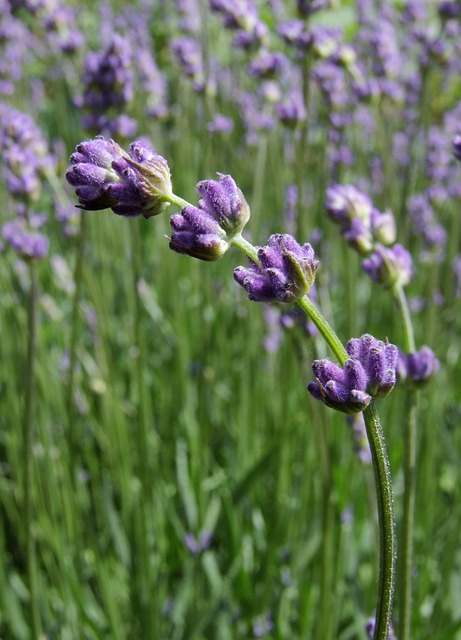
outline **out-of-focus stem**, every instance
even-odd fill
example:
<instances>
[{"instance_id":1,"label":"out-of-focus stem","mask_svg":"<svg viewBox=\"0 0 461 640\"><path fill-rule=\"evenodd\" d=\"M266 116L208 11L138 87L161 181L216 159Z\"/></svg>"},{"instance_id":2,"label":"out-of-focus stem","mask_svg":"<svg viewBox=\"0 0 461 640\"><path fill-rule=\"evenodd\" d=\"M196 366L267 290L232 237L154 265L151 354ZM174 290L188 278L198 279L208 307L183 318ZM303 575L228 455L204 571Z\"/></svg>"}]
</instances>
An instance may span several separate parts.
<instances>
[{"instance_id":1,"label":"out-of-focus stem","mask_svg":"<svg viewBox=\"0 0 461 640\"><path fill-rule=\"evenodd\" d=\"M69 455L71 460L75 452L76 437L74 419L75 415L74 402L75 381L77 360L77 345L79 321L79 315L82 287L85 245L86 239L86 215L83 211L80 215L80 223L76 251L76 259L74 273L74 279L75 287L73 296L69 348L69 364L66 403L68 426Z\"/></svg>"},{"instance_id":2,"label":"out-of-focus stem","mask_svg":"<svg viewBox=\"0 0 461 640\"><path fill-rule=\"evenodd\" d=\"M24 528L26 535L26 559L29 596L29 611L30 633L31 640L37 640L40 633L40 617L38 605L37 571L36 556L33 498L33 429L35 417L35 374L37 339L37 306L38 286L36 268L33 260L29 263L30 286L27 315L28 329L28 342L25 372L25 389L23 427L23 449L24 465L23 469L24 513Z\"/></svg>"},{"instance_id":3,"label":"out-of-focus stem","mask_svg":"<svg viewBox=\"0 0 461 640\"><path fill-rule=\"evenodd\" d=\"M399 553L400 559L398 581L399 611L399 627L398 634L399 640L411 640L412 584L413 550L415 506L416 476L417 403L417 396L415 390L408 390L406 400L406 417L404 425L404 484L403 507L401 534ZM400 310L404 331L404 347L406 352L410 353L416 351L413 327L406 297L403 287L397 287L394 291L394 297Z\"/></svg>"}]
</instances>

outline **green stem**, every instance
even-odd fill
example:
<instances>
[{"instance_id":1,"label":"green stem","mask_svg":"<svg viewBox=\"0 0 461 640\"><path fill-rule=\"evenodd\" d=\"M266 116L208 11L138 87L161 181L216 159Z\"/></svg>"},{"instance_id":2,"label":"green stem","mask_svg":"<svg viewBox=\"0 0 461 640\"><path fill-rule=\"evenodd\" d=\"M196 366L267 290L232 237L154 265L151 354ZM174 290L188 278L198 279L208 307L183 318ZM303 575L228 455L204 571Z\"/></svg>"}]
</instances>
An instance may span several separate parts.
<instances>
[{"instance_id":1,"label":"green stem","mask_svg":"<svg viewBox=\"0 0 461 640\"><path fill-rule=\"evenodd\" d=\"M247 255L251 260L257 264L259 264L259 259L257 249L253 245L243 238L243 236L239 233L234 236L231 241L231 245L235 246L237 248Z\"/></svg>"},{"instance_id":2,"label":"green stem","mask_svg":"<svg viewBox=\"0 0 461 640\"><path fill-rule=\"evenodd\" d=\"M404 426L404 487L401 541L399 553L401 559L399 570L399 633L399 640L410 640L412 603L412 575L416 480L417 397L415 391L409 389L406 400L406 418ZM413 327L407 301L403 287L398 287L393 290L395 301L399 307L404 328L404 348L407 353L416 351Z\"/></svg>"},{"instance_id":3,"label":"green stem","mask_svg":"<svg viewBox=\"0 0 461 640\"><path fill-rule=\"evenodd\" d=\"M79 313L82 287L84 258L86 234L86 215L83 211L80 215L80 225L76 250L76 260L74 274L75 287L72 304L71 326L69 350L69 371L67 389L66 405L68 421L68 439L69 457L75 461L77 437L76 439L74 419L75 415L74 403L75 381L77 358L77 343L79 327Z\"/></svg>"},{"instance_id":4,"label":"green stem","mask_svg":"<svg viewBox=\"0 0 461 640\"><path fill-rule=\"evenodd\" d=\"M407 395L407 406L404 437L404 488L403 505L402 528L400 544L399 581L399 625L398 636L400 640L410 640L411 635L412 589L412 578L415 502L416 478L416 456L417 412L416 393L410 391Z\"/></svg>"},{"instance_id":5,"label":"green stem","mask_svg":"<svg viewBox=\"0 0 461 640\"><path fill-rule=\"evenodd\" d=\"M343 345L325 318L309 298L306 294L305 296L297 301L298 305L302 308L317 327L339 361L342 366L349 357L349 356ZM253 245L243 238L241 234L238 234L231 239L231 244L239 249L249 257L254 263L259 264L259 260L257 250Z\"/></svg>"},{"instance_id":6,"label":"green stem","mask_svg":"<svg viewBox=\"0 0 461 640\"><path fill-rule=\"evenodd\" d=\"M34 512L33 505L33 429L35 417L35 374L37 339L37 305L38 287L36 267L32 260L29 265L30 285L27 316L28 326L28 343L25 376L25 392L23 426L23 435L24 475L23 479L24 495L24 529L26 533L26 558L29 595L30 636L34 640L40 636L40 617L38 605L37 571L36 556Z\"/></svg>"},{"instance_id":7,"label":"green stem","mask_svg":"<svg viewBox=\"0 0 461 640\"><path fill-rule=\"evenodd\" d=\"M404 344L406 352L412 352L416 351L413 327L410 313L406 296L402 286L396 286L393 290L394 298L399 308L403 322L404 334Z\"/></svg>"},{"instance_id":8,"label":"green stem","mask_svg":"<svg viewBox=\"0 0 461 640\"><path fill-rule=\"evenodd\" d=\"M337 358L341 365L344 365L349 356L341 341L339 339L325 318L313 303L307 295L297 301L298 305L302 308L317 327L327 343L330 347Z\"/></svg>"},{"instance_id":9,"label":"green stem","mask_svg":"<svg viewBox=\"0 0 461 640\"><path fill-rule=\"evenodd\" d=\"M378 414L372 401L363 413L366 427L367 435L371 450L377 499L379 534L379 544L380 554L378 584L378 593L375 620L375 628L373 640L388 640L390 625L395 578L396 541L393 499L389 460L384 437Z\"/></svg>"},{"instance_id":10,"label":"green stem","mask_svg":"<svg viewBox=\"0 0 461 640\"><path fill-rule=\"evenodd\" d=\"M163 196L163 199L181 208L183 208L187 206L194 206L189 202L172 193L172 194Z\"/></svg>"},{"instance_id":11,"label":"green stem","mask_svg":"<svg viewBox=\"0 0 461 640\"><path fill-rule=\"evenodd\" d=\"M136 604L139 609L143 632L148 637L157 637L156 620L157 609L153 586L151 563L141 561L151 556L151 551L149 547L148 526L149 520L147 510L150 498L149 489L152 483L152 478L149 471L149 457L152 451L149 445L149 420L147 416L151 415L148 396L146 392L145 367L145 356L146 350L143 330L141 325L142 317L141 303L138 292L141 270L141 242L138 224L130 226L132 287L133 293L133 326L134 332L133 339L136 350L135 363L135 376L138 396L137 435L137 456L138 466L137 473L141 484L140 497L140 503L133 511L133 569L136 576L135 583L135 592Z\"/></svg>"}]
</instances>

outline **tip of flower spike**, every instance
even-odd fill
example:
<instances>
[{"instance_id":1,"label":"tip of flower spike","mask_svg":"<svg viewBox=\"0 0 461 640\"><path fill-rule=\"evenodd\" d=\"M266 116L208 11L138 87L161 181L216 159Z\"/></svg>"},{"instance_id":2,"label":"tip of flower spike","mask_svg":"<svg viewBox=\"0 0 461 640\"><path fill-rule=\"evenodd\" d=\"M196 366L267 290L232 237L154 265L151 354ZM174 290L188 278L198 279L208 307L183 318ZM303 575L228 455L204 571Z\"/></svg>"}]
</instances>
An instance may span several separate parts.
<instances>
[{"instance_id":1,"label":"tip of flower spike","mask_svg":"<svg viewBox=\"0 0 461 640\"><path fill-rule=\"evenodd\" d=\"M141 140L131 143L128 153L112 140L107 140L99 136L92 140L86 140L79 144L70 159L70 165L66 173L66 179L75 188L79 201L79 207L88 210L99 210L110 207L116 214L130 217L142 215L146 218L162 213L168 207L172 192L171 177L167 161Z\"/></svg>"}]
</instances>

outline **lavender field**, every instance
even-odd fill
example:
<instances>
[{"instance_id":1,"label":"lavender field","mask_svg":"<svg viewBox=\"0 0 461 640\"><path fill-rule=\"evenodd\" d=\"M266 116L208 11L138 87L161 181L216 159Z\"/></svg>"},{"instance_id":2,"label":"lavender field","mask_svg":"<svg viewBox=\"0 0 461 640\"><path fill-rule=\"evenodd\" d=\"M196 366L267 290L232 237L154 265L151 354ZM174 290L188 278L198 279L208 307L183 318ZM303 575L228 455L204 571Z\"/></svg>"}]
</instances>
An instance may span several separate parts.
<instances>
[{"instance_id":1,"label":"lavender field","mask_svg":"<svg viewBox=\"0 0 461 640\"><path fill-rule=\"evenodd\" d=\"M461 640L461 2L457 0L133 0L82 4L69 0L0 0L0 332L0 640Z\"/></svg>"}]
</instances>

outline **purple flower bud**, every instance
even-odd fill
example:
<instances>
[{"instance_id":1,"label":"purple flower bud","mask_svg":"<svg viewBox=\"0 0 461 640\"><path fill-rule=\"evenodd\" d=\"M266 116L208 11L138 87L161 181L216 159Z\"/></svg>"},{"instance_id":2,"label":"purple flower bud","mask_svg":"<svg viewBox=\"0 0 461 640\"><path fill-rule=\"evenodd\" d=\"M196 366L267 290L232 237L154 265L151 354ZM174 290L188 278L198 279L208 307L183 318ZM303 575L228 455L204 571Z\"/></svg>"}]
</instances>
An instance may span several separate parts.
<instances>
[{"instance_id":1,"label":"purple flower bud","mask_svg":"<svg viewBox=\"0 0 461 640\"><path fill-rule=\"evenodd\" d=\"M207 130L211 133L219 133L228 134L232 132L234 125L233 120L221 114L216 114L213 119L209 122L207 126Z\"/></svg>"},{"instance_id":2,"label":"purple flower bud","mask_svg":"<svg viewBox=\"0 0 461 640\"><path fill-rule=\"evenodd\" d=\"M347 414L357 413L363 411L371 401L372 397L366 393L367 376L360 362L352 359L346 361L344 367L325 359L323 360L315 360L312 365L312 370L317 382L310 382L307 388L310 394L316 399L320 400L329 407Z\"/></svg>"},{"instance_id":3,"label":"purple flower bud","mask_svg":"<svg viewBox=\"0 0 461 640\"><path fill-rule=\"evenodd\" d=\"M218 259L226 252L230 245L227 238L226 232L222 229L217 221L209 214L201 209L191 206L187 206L178 214L171 216L170 220L170 224L173 230L170 240L170 248L178 253L188 255L204 261L214 261Z\"/></svg>"},{"instance_id":4,"label":"purple flower bud","mask_svg":"<svg viewBox=\"0 0 461 640\"><path fill-rule=\"evenodd\" d=\"M19 220L12 220L4 224L2 228L2 234L4 239L16 253L25 260L40 259L44 258L48 252L49 243L47 238L41 233L26 229L25 224Z\"/></svg>"},{"instance_id":5,"label":"purple flower bud","mask_svg":"<svg viewBox=\"0 0 461 640\"><path fill-rule=\"evenodd\" d=\"M320 261L314 259L314 251L310 244L299 245L292 236L285 234L275 234L270 236L268 245L258 249L259 264L250 261L250 268L238 267L234 270L234 279L247 290L250 300L262 302L276 301L290 303L306 295L314 283L315 273Z\"/></svg>"},{"instance_id":6,"label":"purple flower bud","mask_svg":"<svg viewBox=\"0 0 461 640\"><path fill-rule=\"evenodd\" d=\"M386 396L395 385L398 350L396 346L380 341L365 333L361 338L350 340L346 347L347 352L351 357L342 367L328 360L317 360L313 362L312 369L317 381L309 383L308 390L313 397L323 402L330 407L348 414L358 413L366 408L373 397L381 398Z\"/></svg>"},{"instance_id":7,"label":"purple flower bud","mask_svg":"<svg viewBox=\"0 0 461 640\"><path fill-rule=\"evenodd\" d=\"M146 144L139 140L130 145L128 155L114 140L98 137L85 141L78 145L71 157L66 177L69 183L76 188L76 193L79 199L79 207L88 210L98 210L110 208L118 215L131 216L142 215L146 218L162 213L169 204L168 198L172 193L171 179L168 165L165 159L156 153Z\"/></svg>"},{"instance_id":8,"label":"purple flower bud","mask_svg":"<svg viewBox=\"0 0 461 640\"><path fill-rule=\"evenodd\" d=\"M241 231L250 217L250 209L242 193L230 175L218 174L219 180L205 180L198 183L196 189L201 197L197 207L189 206L184 207L179 214L172 215L170 221L173 231L170 241L170 248L179 253L186 254L205 261L213 261L218 259L229 249L231 238Z\"/></svg>"},{"instance_id":9,"label":"purple flower bud","mask_svg":"<svg viewBox=\"0 0 461 640\"><path fill-rule=\"evenodd\" d=\"M354 218L359 218L363 221L369 221L373 207L370 199L364 194L351 185L333 185L327 189L326 196L325 207L328 215L334 222L341 223L347 220L351 220Z\"/></svg>"},{"instance_id":10,"label":"purple flower bud","mask_svg":"<svg viewBox=\"0 0 461 640\"><path fill-rule=\"evenodd\" d=\"M383 213L379 212L376 208L372 210L370 221L371 223L371 229L374 240L384 245L389 246L395 243L397 234L395 218L391 211L387 211Z\"/></svg>"},{"instance_id":11,"label":"purple flower bud","mask_svg":"<svg viewBox=\"0 0 461 640\"><path fill-rule=\"evenodd\" d=\"M440 367L440 363L432 349L425 345L418 351L407 354L400 352L397 367L397 376L399 382L412 384L416 387L424 386L438 371Z\"/></svg>"},{"instance_id":12,"label":"purple flower bud","mask_svg":"<svg viewBox=\"0 0 461 640\"><path fill-rule=\"evenodd\" d=\"M294 128L301 122L305 121L307 116L303 98L300 92L291 91L285 98L284 102L276 106L278 116L281 122L286 126Z\"/></svg>"},{"instance_id":13,"label":"purple flower bud","mask_svg":"<svg viewBox=\"0 0 461 640\"><path fill-rule=\"evenodd\" d=\"M367 378L366 390L371 396L381 398L389 394L395 384L396 376L396 369L398 358L398 348L388 342L385 343L368 334L366 334L357 339L351 339L346 346L346 350L351 357L361 363L365 371Z\"/></svg>"},{"instance_id":14,"label":"purple flower bud","mask_svg":"<svg viewBox=\"0 0 461 640\"><path fill-rule=\"evenodd\" d=\"M365 271L371 278L375 282L382 285L387 288L391 288L395 286L404 286L409 283L413 274L413 264L411 255L402 245L397 244L390 248L378 244L372 254L362 262L362 266Z\"/></svg>"},{"instance_id":15,"label":"purple flower bud","mask_svg":"<svg viewBox=\"0 0 461 640\"><path fill-rule=\"evenodd\" d=\"M277 73L281 71L286 63L286 60L284 55L278 52L263 51L249 64L248 71L251 76L259 78L265 78L274 77Z\"/></svg>"},{"instance_id":16,"label":"purple flower bud","mask_svg":"<svg viewBox=\"0 0 461 640\"><path fill-rule=\"evenodd\" d=\"M242 193L231 176L218 173L219 181L213 180L203 180L197 184L196 189L201 198L198 203L199 207L212 216L226 233L229 238L242 231L250 217L250 209Z\"/></svg>"},{"instance_id":17,"label":"purple flower bud","mask_svg":"<svg viewBox=\"0 0 461 640\"><path fill-rule=\"evenodd\" d=\"M366 255L372 251L373 247L373 237L371 232L367 225L359 218L353 218L349 223L349 221L341 226L341 233L351 247L356 250L359 254Z\"/></svg>"},{"instance_id":18,"label":"purple flower bud","mask_svg":"<svg viewBox=\"0 0 461 640\"><path fill-rule=\"evenodd\" d=\"M453 0L442 0L438 5L437 9L439 14L442 19L450 19L455 18L461 15L461 5L457 2Z\"/></svg>"}]
</instances>

